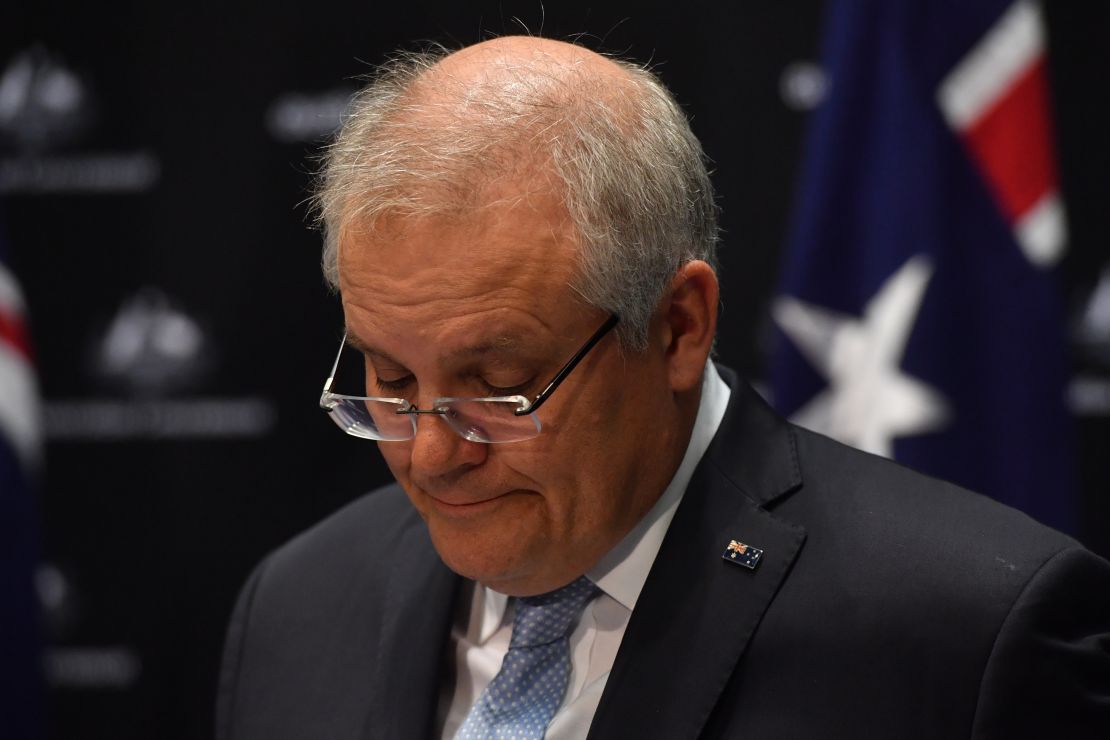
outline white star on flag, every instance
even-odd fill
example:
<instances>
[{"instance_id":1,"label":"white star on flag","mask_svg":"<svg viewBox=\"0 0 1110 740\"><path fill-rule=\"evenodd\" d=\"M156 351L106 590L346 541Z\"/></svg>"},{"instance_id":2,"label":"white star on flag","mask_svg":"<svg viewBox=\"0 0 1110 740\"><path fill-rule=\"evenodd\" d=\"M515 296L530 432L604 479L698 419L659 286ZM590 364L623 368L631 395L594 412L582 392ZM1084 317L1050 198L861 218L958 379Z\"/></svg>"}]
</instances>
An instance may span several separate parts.
<instances>
[{"instance_id":1,"label":"white star on flag","mask_svg":"<svg viewBox=\"0 0 1110 740\"><path fill-rule=\"evenodd\" d=\"M933 269L926 257L919 255L909 260L886 281L866 306L862 318L848 316L786 296L779 298L771 310L775 321L811 363L828 381L828 388L809 401L791 419L798 424L864 450L888 457L892 456L894 438L936 430L948 419L947 405L938 392L902 371L899 366Z\"/></svg>"}]
</instances>

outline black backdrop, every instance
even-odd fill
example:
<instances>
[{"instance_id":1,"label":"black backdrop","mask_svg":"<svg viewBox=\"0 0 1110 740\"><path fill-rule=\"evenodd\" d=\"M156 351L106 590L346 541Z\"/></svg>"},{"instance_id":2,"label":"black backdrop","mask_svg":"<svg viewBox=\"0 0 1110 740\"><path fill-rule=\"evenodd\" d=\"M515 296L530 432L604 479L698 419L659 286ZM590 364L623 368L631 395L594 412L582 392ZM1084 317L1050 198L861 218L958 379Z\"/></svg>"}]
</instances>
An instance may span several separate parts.
<instances>
[{"instance_id":1,"label":"black backdrop","mask_svg":"<svg viewBox=\"0 0 1110 740\"><path fill-rule=\"evenodd\" d=\"M269 3L264 9L186 4L23 3L5 10L0 34L0 222L27 295L41 376L47 446L40 489L45 564L38 577L48 630L50 738L208 738L220 643L236 590L262 554L387 476L372 445L339 435L315 404L342 323L336 299L325 291L318 272L318 236L308 228L304 203L313 153L330 130L357 79L391 50L422 38L460 44L525 29L563 38L580 33L585 44L653 63L689 112L711 159L724 212L722 359L757 380L762 368L766 310L780 257L818 51L822 4L816 0L785 3L503 2ZM1060 151L1073 243L1062 270L1074 316L1077 412L1084 491L1084 541L1102 553L1110 552L1110 465L1110 338L1078 329L1102 270L1110 264L1110 151L1104 93L1110 11L1104 3L1048 7Z\"/></svg>"}]
</instances>

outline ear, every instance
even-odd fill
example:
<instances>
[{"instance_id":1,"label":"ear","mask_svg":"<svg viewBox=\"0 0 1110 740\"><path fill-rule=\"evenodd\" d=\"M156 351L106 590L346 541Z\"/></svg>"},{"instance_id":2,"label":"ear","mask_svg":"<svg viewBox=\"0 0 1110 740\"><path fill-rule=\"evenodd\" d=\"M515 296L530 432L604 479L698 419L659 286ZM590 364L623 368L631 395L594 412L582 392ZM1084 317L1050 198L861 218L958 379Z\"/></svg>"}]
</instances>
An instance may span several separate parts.
<instances>
[{"instance_id":1,"label":"ear","mask_svg":"<svg viewBox=\"0 0 1110 740\"><path fill-rule=\"evenodd\" d=\"M696 260L685 264L672 279L661 306L662 328L668 376L672 390L676 392L688 391L698 386L712 347L716 329L719 291L719 285L714 270L704 261Z\"/></svg>"}]
</instances>

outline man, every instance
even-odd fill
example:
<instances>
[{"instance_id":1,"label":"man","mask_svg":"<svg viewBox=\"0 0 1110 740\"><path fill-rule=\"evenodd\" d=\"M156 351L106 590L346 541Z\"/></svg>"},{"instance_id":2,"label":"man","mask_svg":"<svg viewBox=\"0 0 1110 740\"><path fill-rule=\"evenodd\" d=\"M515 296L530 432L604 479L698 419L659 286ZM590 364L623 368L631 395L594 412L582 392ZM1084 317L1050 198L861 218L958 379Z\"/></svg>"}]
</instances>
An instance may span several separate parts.
<instances>
[{"instance_id":1,"label":"man","mask_svg":"<svg viewBox=\"0 0 1110 740\"><path fill-rule=\"evenodd\" d=\"M1069 540L1000 505L793 427L776 416L732 373L709 362L717 316L715 205L700 149L677 105L651 74L562 42L503 37L444 56L400 59L361 94L329 154L318 200L326 230L325 271L342 295L347 335L336 368L363 360L365 389L341 388L334 369L320 403L345 431L376 441L398 483L358 500L269 556L250 578L231 622L221 683L219 736L233 739L462 737L649 738L979 738L1110 737L1110 566Z\"/></svg>"}]
</instances>

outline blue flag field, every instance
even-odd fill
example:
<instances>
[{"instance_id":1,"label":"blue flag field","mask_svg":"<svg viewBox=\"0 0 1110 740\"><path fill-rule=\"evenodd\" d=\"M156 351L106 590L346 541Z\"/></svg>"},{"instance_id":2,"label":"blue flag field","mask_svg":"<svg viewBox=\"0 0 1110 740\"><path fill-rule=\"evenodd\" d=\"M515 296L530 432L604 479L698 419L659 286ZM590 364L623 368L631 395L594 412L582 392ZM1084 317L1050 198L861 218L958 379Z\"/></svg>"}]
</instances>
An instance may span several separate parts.
<instances>
[{"instance_id":1,"label":"blue flag field","mask_svg":"<svg viewBox=\"0 0 1110 740\"><path fill-rule=\"evenodd\" d=\"M1044 27L1039 5L1026 1L832 0L827 6L823 65L829 90L811 123L791 237L772 314L778 335L770 367L771 394L778 409L802 425L994 497L1062 530L1074 532L1077 500L1070 419L1065 403L1066 360L1063 315L1055 270L1066 249L1065 213L1059 194L1053 148Z\"/></svg>"}]
</instances>

